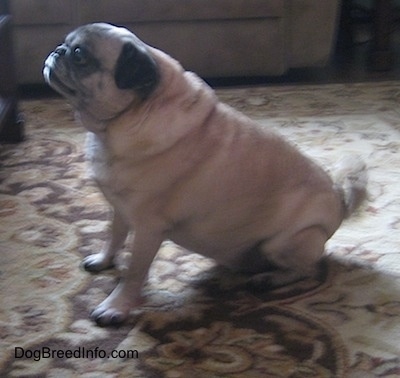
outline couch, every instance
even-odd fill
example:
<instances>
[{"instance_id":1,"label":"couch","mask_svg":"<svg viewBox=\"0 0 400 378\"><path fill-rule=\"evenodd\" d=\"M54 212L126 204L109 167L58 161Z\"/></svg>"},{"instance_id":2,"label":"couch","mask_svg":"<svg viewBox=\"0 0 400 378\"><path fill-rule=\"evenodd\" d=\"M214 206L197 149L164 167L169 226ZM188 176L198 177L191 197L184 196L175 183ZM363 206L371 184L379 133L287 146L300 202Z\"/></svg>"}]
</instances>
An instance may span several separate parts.
<instances>
[{"instance_id":1,"label":"couch","mask_svg":"<svg viewBox=\"0 0 400 378\"><path fill-rule=\"evenodd\" d=\"M34 84L43 82L41 71L43 62L48 53L57 45L70 30L81 24L99 21L104 21L128 27L147 43L162 49L179 60L186 69L194 71L204 77L265 76L281 75L292 68L322 66L328 63L335 40L340 0L9 0L14 22L14 37L17 75L19 84Z\"/></svg>"}]
</instances>

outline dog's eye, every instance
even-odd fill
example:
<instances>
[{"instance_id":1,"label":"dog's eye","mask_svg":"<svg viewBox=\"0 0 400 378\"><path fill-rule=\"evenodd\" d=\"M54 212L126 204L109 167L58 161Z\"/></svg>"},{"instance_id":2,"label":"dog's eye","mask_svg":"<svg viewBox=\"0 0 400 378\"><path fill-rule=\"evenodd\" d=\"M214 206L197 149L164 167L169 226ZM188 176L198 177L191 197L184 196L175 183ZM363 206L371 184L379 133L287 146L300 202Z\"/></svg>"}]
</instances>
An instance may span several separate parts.
<instances>
[{"instance_id":1,"label":"dog's eye","mask_svg":"<svg viewBox=\"0 0 400 378\"><path fill-rule=\"evenodd\" d=\"M72 57L73 61L76 65L80 65L82 66L87 64L88 59L86 54L83 49L79 47L75 47L72 53Z\"/></svg>"}]
</instances>

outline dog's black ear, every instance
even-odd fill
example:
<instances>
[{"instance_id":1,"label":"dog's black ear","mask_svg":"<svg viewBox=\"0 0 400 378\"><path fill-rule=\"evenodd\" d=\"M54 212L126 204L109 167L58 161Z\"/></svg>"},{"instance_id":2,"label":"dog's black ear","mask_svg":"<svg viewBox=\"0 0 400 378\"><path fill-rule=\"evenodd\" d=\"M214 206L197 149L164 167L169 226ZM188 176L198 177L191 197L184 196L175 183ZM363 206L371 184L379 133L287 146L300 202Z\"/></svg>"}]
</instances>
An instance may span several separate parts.
<instances>
[{"instance_id":1,"label":"dog's black ear","mask_svg":"<svg viewBox=\"0 0 400 378\"><path fill-rule=\"evenodd\" d=\"M143 99L147 98L153 91L156 87L159 81L159 74L158 67L155 61L143 46L137 46L127 41L124 45L116 64L115 73L115 80L116 84L119 89L135 89Z\"/></svg>"}]
</instances>

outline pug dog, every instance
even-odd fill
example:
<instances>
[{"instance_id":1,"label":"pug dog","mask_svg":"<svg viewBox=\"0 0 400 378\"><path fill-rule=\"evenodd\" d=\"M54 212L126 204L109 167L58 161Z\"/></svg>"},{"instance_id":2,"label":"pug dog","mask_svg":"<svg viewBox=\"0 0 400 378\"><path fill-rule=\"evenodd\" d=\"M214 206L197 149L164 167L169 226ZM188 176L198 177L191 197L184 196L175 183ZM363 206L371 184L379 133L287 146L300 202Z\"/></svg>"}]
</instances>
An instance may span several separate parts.
<instances>
[{"instance_id":1,"label":"pug dog","mask_svg":"<svg viewBox=\"0 0 400 378\"><path fill-rule=\"evenodd\" d=\"M365 197L367 177L365 164L358 158L347 159L330 175L276 132L263 129L254 121L218 100L214 91L193 73L185 71L177 61L157 49L147 45L126 29L103 23L81 26L67 36L64 43L57 47L46 59L43 71L46 82L66 98L75 110L77 120L88 130L87 153L94 179L113 209L110 240L101 252L85 257L83 267L92 273L112 267L116 253L123 245L130 231L134 235L130 246L131 258L115 289L92 313L91 317L100 325L113 325L127 320L130 310L142 304L141 289L153 260L161 244L168 239L191 251L202 254L236 271L244 272L268 288L287 284L313 275L324 250L325 243Z\"/></svg>"}]
</instances>

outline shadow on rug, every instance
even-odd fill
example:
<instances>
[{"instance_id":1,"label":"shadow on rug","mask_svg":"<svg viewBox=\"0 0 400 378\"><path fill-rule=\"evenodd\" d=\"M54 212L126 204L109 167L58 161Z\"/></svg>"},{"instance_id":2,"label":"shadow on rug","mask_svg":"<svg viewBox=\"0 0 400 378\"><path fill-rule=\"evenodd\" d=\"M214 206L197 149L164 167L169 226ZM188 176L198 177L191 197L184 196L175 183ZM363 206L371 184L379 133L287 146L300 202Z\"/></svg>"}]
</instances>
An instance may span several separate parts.
<instances>
[{"instance_id":1,"label":"shadow on rug","mask_svg":"<svg viewBox=\"0 0 400 378\"><path fill-rule=\"evenodd\" d=\"M327 254L318 277L269 292L253 292L244 285L240 278L218 267L210 260L184 250L170 242L164 243L152 266L144 292L146 299L144 306L132 312L129 321L119 328L99 328L87 319L90 310L112 290L118 278L117 269L92 276L78 268L82 257L99 250L107 236L108 208L86 173L83 150L84 130L75 125L69 106L60 99L25 101L21 106L26 118L27 140L18 146L0 146L0 279L1 295L0 318L0 376L31 377L60 376L151 377L394 377L400 374L400 82L369 84L235 89L217 91L222 99L260 122L265 127L275 127L320 163L329 166L345 153L361 153L370 168L369 200L358 215L346 222L327 245ZM121 253L120 266L126 256Z\"/></svg>"}]
</instances>

